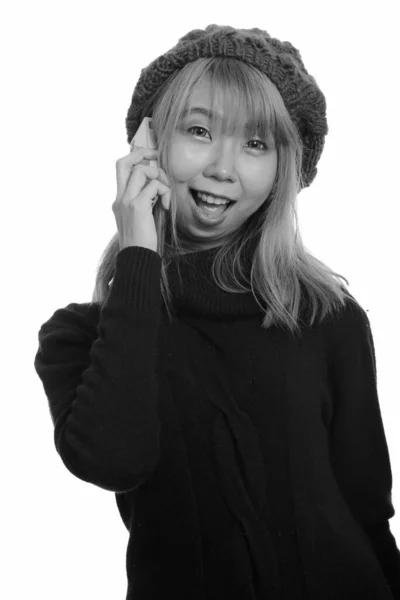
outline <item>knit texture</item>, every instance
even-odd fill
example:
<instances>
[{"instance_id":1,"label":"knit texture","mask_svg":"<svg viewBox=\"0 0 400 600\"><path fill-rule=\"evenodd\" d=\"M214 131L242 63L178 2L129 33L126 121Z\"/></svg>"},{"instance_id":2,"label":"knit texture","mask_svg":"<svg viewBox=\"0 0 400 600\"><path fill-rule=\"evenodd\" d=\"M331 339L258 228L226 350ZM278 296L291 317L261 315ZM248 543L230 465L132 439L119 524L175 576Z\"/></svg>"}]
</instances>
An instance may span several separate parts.
<instances>
[{"instance_id":1,"label":"knit texture","mask_svg":"<svg viewBox=\"0 0 400 600\"><path fill-rule=\"evenodd\" d=\"M142 247L127 247L118 254L114 279L105 306L72 303L57 310L40 328L35 367L46 392L54 428L55 446L65 466L75 477L115 493L118 509L129 534L126 562L128 585L126 600L268 600L400 600L400 554L388 523L393 516L391 468L377 393L375 352L368 317L359 304L351 303L319 324L302 327L302 336L295 339L282 328L261 329L262 313L251 294L228 294L218 289L209 277L213 250L191 253L181 264L184 285L180 287L175 263L168 271L178 313L171 325L162 304L160 280L161 260L157 253Z\"/></svg>"},{"instance_id":2,"label":"knit texture","mask_svg":"<svg viewBox=\"0 0 400 600\"><path fill-rule=\"evenodd\" d=\"M314 77L309 74L304 65L299 51L289 42L284 42L272 37L265 31L258 28L246 29L239 29L229 26L212 25L207 26L205 30L195 29L184 35L172 49L157 58L142 70L134 90L126 119L127 140L130 145L143 118L152 114L145 114L146 105L172 74L181 69L188 63L198 59L216 56L237 58L257 68L269 78L276 86L290 115L298 130L303 142L302 174L304 179L302 189L309 186L315 178L317 171L316 166L322 153L328 129L326 114L326 100Z\"/></svg>"}]
</instances>

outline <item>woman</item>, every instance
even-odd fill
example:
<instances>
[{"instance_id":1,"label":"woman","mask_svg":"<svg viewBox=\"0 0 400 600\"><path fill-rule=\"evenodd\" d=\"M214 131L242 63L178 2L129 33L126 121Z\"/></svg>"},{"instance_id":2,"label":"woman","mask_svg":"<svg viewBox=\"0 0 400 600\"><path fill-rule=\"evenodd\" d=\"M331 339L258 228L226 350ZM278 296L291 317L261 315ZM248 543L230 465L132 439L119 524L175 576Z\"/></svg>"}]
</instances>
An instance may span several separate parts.
<instances>
[{"instance_id":1,"label":"woman","mask_svg":"<svg viewBox=\"0 0 400 600\"><path fill-rule=\"evenodd\" d=\"M125 122L132 151L117 161L117 195L112 207L118 230L101 258L92 302L59 308L40 330L35 366L48 398L55 429L55 445L66 467L78 478L115 493L118 509L130 534L127 552L128 600L300 599L331 600L391 600L400 597L400 554L388 523L395 511L391 501L392 472L377 394L374 344L367 315L333 271L305 250L297 226L296 195L314 180L328 129L325 99L314 78L306 70L297 49L259 29L243 30L213 25L189 32L171 49L141 72ZM145 116L151 117L158 148L137 148L131 143ZM211 206L221 198L229 204Z\"/></svg>"}]
</instances>

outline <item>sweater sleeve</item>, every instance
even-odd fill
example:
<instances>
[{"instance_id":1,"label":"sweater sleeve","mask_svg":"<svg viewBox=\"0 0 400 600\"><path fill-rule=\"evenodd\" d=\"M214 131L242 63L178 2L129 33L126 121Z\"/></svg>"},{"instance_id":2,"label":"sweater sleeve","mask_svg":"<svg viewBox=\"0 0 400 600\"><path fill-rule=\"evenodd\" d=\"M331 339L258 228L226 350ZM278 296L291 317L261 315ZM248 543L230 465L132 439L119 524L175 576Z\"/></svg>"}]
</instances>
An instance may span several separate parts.
<instances>
[{"instance_id":1,"label":"sweater sleeve","mask_svg":"<svg viewBox=\"0 0 400 600\"><path fill-rule=\"evenodd\" d=\"M333 470L346 502L353 515L365 531L381 564L384 574L396 600L400 600L400 553L390 529L389 520L395 513L392 501L392 473L389 455L377 392L377 375L374 343L369 320L365 311L359 305L347 310L342 322L337 326L332 376L334 389L334 414L330 440L331 460Z\"/></svg>"},{"instance_id":2,"label":"sweater sleeve","mask_svg":"<svg viewBox=\"0 0 400 600\"><path fill-rule=\"evenodd\" d=\"M157 253L143 247L126 247L117 255L115 272L108 298L102 308L95 304L69 304L66 308L58 309L49 320L42 325L38 333L39 347L33 364L45 390L54 427L54 440L57 451L68 470L77 477L109 491L122 492L133 490L150 476L158 461L160 425L157 408L158 390L156 375L157 345L161 294L160 279L161 259Z\"/></svg>"}]
</instances>

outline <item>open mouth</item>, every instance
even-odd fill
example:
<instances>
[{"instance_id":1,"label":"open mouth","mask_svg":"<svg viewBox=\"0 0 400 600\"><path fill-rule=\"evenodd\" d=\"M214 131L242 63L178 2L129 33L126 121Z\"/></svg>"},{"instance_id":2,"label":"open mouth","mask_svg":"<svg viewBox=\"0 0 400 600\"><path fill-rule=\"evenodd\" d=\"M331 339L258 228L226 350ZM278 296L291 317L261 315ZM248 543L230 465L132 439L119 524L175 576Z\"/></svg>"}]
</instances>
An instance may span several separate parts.
<instances>
[{"instance_id":1,"label":"open mouth","mask_svg":"<svg viewBox=\"0 0 400 600\"><path fill-rule=\"evenodd\" d=\"M217 204L213 205L203 201L199 197L197 191L191 188L189 188L192 197L197 206L206 214L214 216L218 216L228 210L233 203L233 201L229 201L228 203L224 204Z\"/></svg>"}]
</instances>

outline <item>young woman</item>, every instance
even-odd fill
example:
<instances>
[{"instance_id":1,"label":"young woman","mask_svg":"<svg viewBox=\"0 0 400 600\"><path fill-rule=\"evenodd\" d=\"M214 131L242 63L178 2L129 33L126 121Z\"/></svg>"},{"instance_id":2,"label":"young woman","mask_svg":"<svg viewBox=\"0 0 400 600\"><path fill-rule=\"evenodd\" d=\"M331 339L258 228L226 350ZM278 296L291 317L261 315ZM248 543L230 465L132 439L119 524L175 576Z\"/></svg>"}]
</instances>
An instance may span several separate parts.
<instances>
[{"instance_id":1,"label":"young woman","mask_svg":"<svg viewBox=\"0 0 400 600\"><path fill-rule=\"evenodd\" d=\"M243 30L213 25L189 32L169 51L141 71L125 123L130 144L144 117L151 117L158 148L137 147L116 162L117 194L112 207L118 228L99 265L92 302L61 307L40 329L35 367L48 398L55 429L55 445L66 467L78 478L115 493L118 510L130 534L126 559L128 585L127 600L259 600L391 600L400 598L400 554L388 523L395 511L391 500L392 474L377 392L374 344L367 314L332 270L305 250L297 225L296 205L299 192L314 181L327 130L325 99L314 78L306 70L297 49L259 29Z\"/></svg>"}]
</instances>

